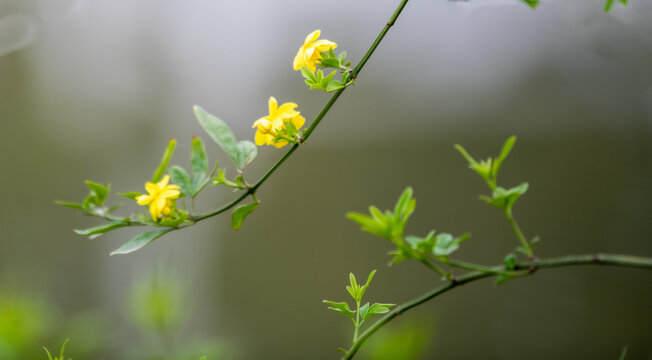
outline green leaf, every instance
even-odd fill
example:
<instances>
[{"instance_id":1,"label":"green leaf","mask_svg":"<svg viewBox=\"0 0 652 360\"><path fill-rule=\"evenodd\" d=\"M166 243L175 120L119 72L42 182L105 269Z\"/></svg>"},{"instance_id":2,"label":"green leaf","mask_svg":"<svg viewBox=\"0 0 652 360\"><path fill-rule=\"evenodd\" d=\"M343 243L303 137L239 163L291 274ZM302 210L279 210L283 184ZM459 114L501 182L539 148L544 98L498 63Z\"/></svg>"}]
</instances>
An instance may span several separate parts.
<instances>
[{"instance_id":1,"label":"green leaf","mask_svg":"<svg viewBox=\"0 0 652 360\"><path fill-rule=\"evenodd\" d=\"M360 292L360 287L357 283L357 281L354 274L350 272L349 277L350 283L350 287L347 286L347 290L349 293L354 299L359 301L361 299Z\"/></svg>"},{"instance_id":2,"label":"green leaf","mask_svg":"<svg viewBox=\"0 0 652 360\"><path fill-rule=\"evenodd\" d=\"M516 255L512 253L510 253L506 255L504 259L504 263L505 269L511 271L515 270L516 266Z\"/></svg>"},{"instance_id":3,"label":"green leaf","mask_svg":"<svg viewBox=\"0 0 652 360\"><path fill-rule=\"evenodd\" d=\"M394 216L396 221L399 222L407 215L409 217L410 214L407 214L409 208L409 203L412 198L413 193L413 189L411 187L407 187L400 196L394 208Z\"/></svg>"},{"instance_id":4,"label":"green leaf","mask_svg":"<svg viewBox=\"0 0 652 360\"><path fill-rule=\"evenodd\" d=\"M628 350L628 346L626 345L623 349L619 358L619 360L625 360L625 359L627 355Z\"/></svg>"},{"instance_id":5,"label":"green leaf","mask_svg":"<svg viewBox=\"0 0 652 360\"><path fill-rule=\"evenodd\" d=\"M110 191L110 184L106 186L88 180L84 181L91 191L92 195L96 198L95 205L101 206L104 202L107 196Z\"/></svg>"},{"instance_id":6,"label":"green leaf","mask_svg":"<svg viewBox=\"0 0 652 360\"><path fill-rule=\"evenodd\" d=\"M184 196L193 196L192 181L190 175L182 168L176 165L169 168L168 172L174 184L179 185L180 189Z\"/></svg>"},{"instance_id":7,"label":"green leaf","mask_svg":"<svg viewBox=\"0 0 652 360\"><path fill-rule=\"evenodd\" d=\"M136 200L136 198L142 195L141 193L137 192L129 192L125 193L119 193L116 195L123 197L133 200Z\"/></svg>"},{"instance_id":8,"label":"green leaf","mask_svg":"<svg viewBox=\"0 0 652 360\"><path fill-rule=\"evenodd\" d=\"M368 316L367 316L369 309L369 304L368 302L359 308L359 314L362 319L362 321L366 320Z\"/></svg>"},{"instance_id":9,"label":"green leaf","mask_svg":"<svg viewBox=\"0 0 652 360\"><path fill-rule=\"evenodd\" d=\"M495 281L495 285L500 285L510 279L514 278L514 276L503 274L497 276Z\"/></svg>"},{"instance_id":10,"label":"green leaf","mask_svg":"<svg viewBox=\"0 0 652 360\"><path fill-rule=\"evenodd\" d=\"M391 307L395 306L397 304L391 304L373 303L375 304L371 305L363 318L363 320L365 320L372 317L376 315L383 314L389 312ZM362 316L362 312L361 310L361 314Z\"/></svg>"},{"instance_id":11,"label":"green leaf","mask_svg":"<svg viewBox=\"0 0 652 360\"><path fill-rule=\"evenodd\" d=\"M128 224L125 222L112 222L105 224L85 229L81 230L75 229L74 232L80 235L87 236L97 235L105 233L115 229L123 227Z\"/></svg>"},{"instance_id":12,"label":"green leaf","mask_svg":"<svg viewBox=\"0 0 652 360\"><path fill-rule=\"evenodd\" d=\"M228 125L223 121L217 117L208 113L196 104L193 109L196 117L200 124L209 135L222 149L231 159L236 166L240 169L242 168L238 166L240 151L237 144L236 139Z\"/></svg>"},{"instance_id":13,"label":"green leaf","mask_svg":"<svg viewBox=\"0 0 652 360\"><path fill-rule=\"evenodd\" d=\"M368 232L377 236L387 238L389 235L388 227L385 221L379 221L378 219L370 217L364 214L353 212L348 212L346 215L347 218L361 225L363 231ZM382 215L384 219L384 215L380 214Z\"/></svg>"},{"instance_id":14,"label":"green leaf","mask_svg":"<svg viewBox=\"0 0 652 360\"><path fill-rule=\"evenodd\" d=\"M464 234L458 237L454 237L450 234L446 233L442 233L438 235L437 234L435 246L433 250L434 255L439 256L447 256L451 254L457 250L462 242L470 238L470 234Z\"/></svg>"},{"instance_id":15,"label":"green leaf","mask_svg":"<svg viewBox=\"0 0 652 360\"><path fill-rule=\"evenodd\" d=\"M340 68L341 65L339 60L335 58L328 58L320 60L320 64L322 67L335 68Z\"/></svg>"},{"instance_id":16,"label":"green leaf","mask_svg":"<svg viewBox=\"0 0 652 360\"><path fill-rule=\"evenodd\" d=\"M239 206L233 211L232 216L231 226L234 230L238 230L242 225L245 218L256 209L259 203L255 202L245 205Z\"/></svg>"},{"instance_id":17,"label":"green leaf","mask_svg":"<svg viewBox=\"0 0 652 360\"><path fill-rule=\"evenodd\" d=\"M355 316L356 313L350 309L348 304L345 302L336 302L325 300L322 301L328 305L329 305L329 309L344 315L352 319L353 320Z\"/></svg>"},{"instance_id":18,"label":"green leaf","mask_svg":"<svg viewBox=\"0 0 652 360\"><path fill-rule=\"evenodd\" d=\"M206 156L205 149L204 145L200 138L194 137L192 141L191 150L191 170L192 174L193 182L197 179L202 179L206 177L208 173L208 168L209 164Z\"/></svg>"},{"instance_id":19,"label":"green leaf","mask_svg":"<svg viewBox=\"0 0 652 360\"><path fill-rule=\"evenodd\" d=\"M477 168L477 162L470 155L461 145L455 143L454 147L467 161L468 163L470 168L475 169L476 166Z\"/></svg>"},{"instance_id":20,"label":"green leaf","mask_svg":"<svg viewBox=\"0 0 652 360\"><path fill-rule=\"evenodd\" d=\"M199 360L207 360L207 357L206 356L202 356Z\"/></svg>"},{"instance_id":21,"label":"green leaf","mask_svg":"<svg viewBox=\"0 0 652 360\"><path fill-rule=\"evenodd\" d=\"M128 254L136 251L142 248L148 244L153 241L174 229L168 228L164 229L157 229L144 232L136 236L116 250L109 254L111 255L124 254Z\"/></svg>"},{"instance_id":22,"label":"green leaf","mask_svg":"<svg viewBox=\"0 0 652 360\"><path fill-rule=\"evenodd\" d=\"M373 277L377 270L372 270L368 276L367 282L365 284L360 290L360 298L362 298L363 297L366 290L369 286L371 282Z\"/></svg>"},{"instance_id":23,"label":"green leaf","mask_svg":"<svg viewBox=\"0 0 652 360\"><path fill-rule=\"evenodd\" d=\"M435 244L436 239L434 236L435 232L436 231L432 230L423 238L415 236L407 236L405 240L409 244L410 244L413 249L421 253L426 254L431 253Z\"/></svg>"},{"instance_id":24,"label":"green leaf","mask_svg":"<svg viewBox=\"0 0 652 360\"><path fill-rule=\"evenodd\" d=\"M332 71L330 74L325 77L321 79L320 83L323 88L327 88L327 87L332 80L334 76L336 73L336 71Z\"/></svg>"},{"instance_id":25,"label":"green leaf","mask_svg":"<svg viewBox=\"0 0 652 360\"><path fill-rule=\"evenodd\" d=\"M340 62L340 63L344 64L343 63L347 61L346 60L347 55L346 51L344 51L338 55L337 58Z\"/></svg>"},{"instance_id":26,"label":"green leaf","mask_svg":"<svg viewBox=\"0 0 652 360\"><path fill-rule=\"evenodd\" d=\"M506 211L511 209L514 204L518 199L521 196L528 190L528 184L529 183L525 182L517 186L509 189L505 189L501 187L497 187L493 192L491 198L485 196L481 196L480 199L496 207Z\"/></svg>"},{"instance_id":27,"label":"green leaf","mask_svg":"<svg viewBox=\"0 0 652 360\"><path fill-rule=\"evenodd\" d=\"M343 88L343 86L341 82L337 80L335 80L330 82L329 82L325 89L326 92L331 92L336 91L342 88Z\"/></svg>"},{"instance_id":28,"label":"green leaf","mask_svg":"<svg viewBox=\"0 0 652 360\"><path fill-rule=\"evenodd\" d=\"M71 202L59 201L55 201L56 204L67 207L85 211L86 209L80 204Z\"/></svg>"},{"instance_id":29,"label":"green leaf","mask_svg":"<svg viewBox=\"0 0 652 360\"><path fill-rule=\"evenodd\" d=\"M316 82L320 84L324 76L324 74L322 70L317 70L316 75Z\"/></svg>"},{"instance_id":30,"label":"green leaf","mask_svg":"<svg viewBox=\"0 0 652 360\"><path fill-rule=\"evenodd\" d=\"M301 73L303 77L307 80L312 81L310 82L315 83L318 81L317 80L314 73L311 69L306 66L303 66L300 70Z\"/></svg>"},{"instance_id":31,"label":"green leaf","mask_svg":"<svg viewBox=\"0 0 652 360\"><path fill-rule=\"evenodd\" d=\"M173 137L169 142L160 163L158 167L154 173L152 177L151 182L155 183L161 180L166 170L172 155L175 149L176 145L176 141Z\"/></svg>"},{"instance_id":32,"label":"green leaf","mask_svg":"<svg viewBox=\"0 0 652 360\"><path fill-rule=\"evenodd\" d=\"M605 1L604 10L605 12L609 12L612 8L615 2L614 0L607 0Z\"/></svg>"},{"instance_id":33,"label":"green leaf","mask_svg":"<svg viewBox=\"0 0 652 360\"><path fill-rule=\"evenodd\" d=\"M537 7L539 5L540 1L538 0L521 0L524 2L528 5L533 9Z\"/></svg>"},{"instance_id":34,"label":"green leaf","mask_svg":"<svg viewBox=\"0 0 652 360\"><path fill-rule=\"evenodd\" d=\"M492 171L492 175L494 179L496 179L500 168L503 162L509 154L514 145L516 140L516 136L510 136L506 141L503 146L500 154L498 158L493 161Z\"/></svg>"},{"instance_id":35,"label":"green leaf","mask_svg":"<svg viewBox=\"0 0 652 360\"><path fill-rule=\"evenodd\" d=\"M342 84L346 85L348 82L350 75L350 73L348 71L344 71L343 75L342 73L342 78L341 80Z\"/></svg>"},{"instance_id":36,"label":"green leaf","mask_svg":"<svg viewBox=\"0 0 652 360\"><path fill-rule=\"evenodd\" d=\"M258 153L258 149L256 145L250 141L244 140L237 143L238 154L237 161L235 164L237 168L241 170L250 163L256 158Z\"/></svg>"}]
</instances>

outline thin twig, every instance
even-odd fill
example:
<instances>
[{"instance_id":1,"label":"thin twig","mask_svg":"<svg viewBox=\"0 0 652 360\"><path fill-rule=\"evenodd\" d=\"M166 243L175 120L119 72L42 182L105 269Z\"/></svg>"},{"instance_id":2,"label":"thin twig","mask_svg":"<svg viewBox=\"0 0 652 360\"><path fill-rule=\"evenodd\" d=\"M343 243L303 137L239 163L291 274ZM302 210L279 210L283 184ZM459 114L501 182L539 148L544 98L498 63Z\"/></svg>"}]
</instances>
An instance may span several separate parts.
<instances>
[{"instance_id":1,"label":"thin twig","mask_svg":"<svg viewBox=\"0 0 652 360\"><path fill-rule=\"evenodd\" d=\"M647 269L652 269L652 258L625 255L603 254L589 254L585 255L564 256L547 259L541 259L525 262L517 265L515 269L531 269L530 276L537 270L576 265L606 265L628 267ZM355 354L369 337L393 319L405 312L442 294L459 286L478 280L490 277L496 276L496 273L484 272L472 272L458 277L455 281L434 289L427 293L410 301L399 305L392 311L377 321L361 334L342 358L344 360L352 359ZM505 271L504 266L495 266L490 269L496 271Z\"/></svg>"}]
</instances>

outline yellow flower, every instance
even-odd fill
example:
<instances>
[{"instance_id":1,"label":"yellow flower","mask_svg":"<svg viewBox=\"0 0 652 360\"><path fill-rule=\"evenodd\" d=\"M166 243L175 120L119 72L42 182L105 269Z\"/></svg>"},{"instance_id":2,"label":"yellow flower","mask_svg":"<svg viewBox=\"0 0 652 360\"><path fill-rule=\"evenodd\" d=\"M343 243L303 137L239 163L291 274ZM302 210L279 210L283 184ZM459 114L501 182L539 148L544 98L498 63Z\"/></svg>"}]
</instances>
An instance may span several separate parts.
<instances>
[{"instance_id":1,"label":"yellow flower","mask_svg":"<svg viewBox=\"0 0 652 360\"><path fill-rule=\"evenodd\" d=\"M281 140L274 143L273 139L277 136L278 131L286 127L286 123L291 122L298 131L305 122L305 118L301 116L299 111L294 110L298 105L294 103L285 103L279 106L277 101L274 97L270 97L268 102L269 110L269 115L255 121L252 127L257 127L257 131L255 135L255 143L259 146L266 144L275 146L280 148L288 144L286 140Z\"/></svg>"},{"instance_id":2,"label":"yellow flower","mask_svg":"<svg viewBox=\"0 0 652 360\"><path fill-rule=\"evenodd\" d=\"M320 53L328 50L332 48L336 48L337 44L328 40L317 40L321 34L321 30L315 30L306 37L304 43L300 48L295 57L293 63L294 70L299 70L304 66L306 66L314 72L316 69L316 65L322 57Z\"/></svg>"},{"instance_id":3,"label":"yellow flower","mask_svg":"<svg viewBox=\"0 0 652 360\"><path fill-rule=\"evenodd\" d=\"M172 200L177 199L180 194L178 185L168 185L169 179L169 175L165 175L162 180L157 183L146 182L145 187L148 193L147 195L141 195L136 198L138 204L144 206L149 204L149 208L151 215L154 220L157 220L165 215L169 215L171 211Z\"/></svg>"}]
</instances>

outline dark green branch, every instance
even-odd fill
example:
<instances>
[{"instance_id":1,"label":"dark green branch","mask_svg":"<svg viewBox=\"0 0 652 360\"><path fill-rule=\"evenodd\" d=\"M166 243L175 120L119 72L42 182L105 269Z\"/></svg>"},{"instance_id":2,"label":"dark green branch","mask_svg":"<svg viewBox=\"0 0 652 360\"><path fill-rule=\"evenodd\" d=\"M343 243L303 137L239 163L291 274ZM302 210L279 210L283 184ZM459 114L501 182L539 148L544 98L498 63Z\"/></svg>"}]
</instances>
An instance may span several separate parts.
<instances>
[{"instance_id":1,"label":"dark green branch","mask_svg":"<svg viewBox=\"0 0 652 360\"><path fill-rule=\"evenodd\" d=\"M652 258L624 255L602 254L590 254L588 255L565 256L547 259L540 259L522 263L517 265L517 269L529 269L531 274L540 269L545 269L575 265L606 265L639 268L648 269L652 269ZM484 272L471 272L457 278L452 282L437 288L419 297L398 306L392 311L377 321L359 336L358 340L352 344L346 355L341 359L352 359L355 354L369 337L393 319L405 312L440 295L461 285L485 278L496 276L496 273ZM497 272L507 270L502 266L495 266L490 269Z\"/></svg>"}]
</instances>

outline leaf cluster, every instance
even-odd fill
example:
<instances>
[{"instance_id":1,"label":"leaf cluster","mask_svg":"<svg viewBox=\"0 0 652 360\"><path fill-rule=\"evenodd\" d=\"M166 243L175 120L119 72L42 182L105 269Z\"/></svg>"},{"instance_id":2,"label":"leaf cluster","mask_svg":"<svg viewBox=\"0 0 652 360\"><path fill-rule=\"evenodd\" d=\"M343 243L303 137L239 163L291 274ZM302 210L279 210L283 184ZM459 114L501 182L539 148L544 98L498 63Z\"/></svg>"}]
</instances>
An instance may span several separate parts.
<instances>
[{"instance_id":1,"label":"leaf cluster","mask_svg":"<svg viewBox=\"0 0 652 360\"><path fill-rule=\"evenodd\" d=\"M349 274L350 285L346 286L347 291L357 305L355 310L352 310L347 302L338 302L323 300L323 302L330 306L327 308L345 316L351 319L357 330L364 322L364 321L376 315L383 314L389 312L390 308L397 304L378 303L370 304L368 302L361 306L362 299L366 290L369 286L376 271L374 269L368 276L367 282L363 285L358 283L353 273Z\"/></svg>"},{"instance_id":2,"label":"leaf cluster","mask_svg":"<svg viewBox=\"0 0 652 360\"><path fill-rule=\"evenodd\" d=\"M319 64L319 69L314 73L310 68L303 66L300 71L305 80L306 85L312 89L316 89L328 92L333 92L344 88L355 83L351 77L352 71L350 62L345 59L347 55L345 51L336 56L332 48L328 51L320 53L321 57ZM337 69L327 75L321 70L327 68ZM334 79L338 69L341 73L341 80Z\"/></svg>"},{"instance_id":3,"label":"leaf cluster","mask_svg":"<svg viewBox=\"0 0 652 360\"><path fill-rule=\"evenodd\" d=\"M175 138L170 140L156 169L151 178L152 183L158 183L167 171L173 183L179 186L180 193L178 199L188 198L192 199L192 209L179 208L174 200L169 205L170 213L159 219L152 219L147 212L136 212L127 217L117 217L110 214L120 206L106 207L104 203L110 191L110 185L105 186L91 181L85 181L91 192L81 203L57 202L58 204L84 211L86 214L104 219L107 223L86 229L74 231L78 234L93 238L110 231L126 226L151 226L156 228L141 233L110 254L127 254L140 249L146 245L169 232L193 221L194 199L213 178L213 185L224 184L239 190L249 191L249 186L244 179L242 170L257 157L257 147L250 140L237 141L233 133L226 123L217 117L208 113L199 106L194 106L194 112L197 120L206 132L229 157L238 171L238 175L234 181L226 180L223 169L218 169L218 161L211 170L204 143L199 137L193 137L191 144L189 171L178 165L169 166L176 144ZM259 203L254 197L255 203L236 208L232 217L232 227L238 230L247 215L254 211ZM135 201L142 193L134 191L117 194ZM219 176L213 177L216 171ZM248 192L253 196L253 192Z\"/></svg>"},{"instance_id":4,"label":"leaf cluster","mask_svg":"<svg viewBox=\"0 0 652 360\"><path fill-rule=\"evenodd\" d=\"M442 233L435 235L434 229L424 237L404 235L406 225L416 206L416 201L413 197L413 191L409 186L402 193L396 203L393 210L380 211L376 206L369 206L369 215L355 212L350 212L346 214L348 218L361 225L362 230L389 240L397 246L389 254L394 256L391 263L395 264L410 258L423 262L433 255L442 261L446 261L448 256L458 249L461 243L469 238L469 233L456 237L448 233Z\"/></svg>"},{"instance_id":5,"label":"leaf cluster","mask_svg":"<svg viewBox=\"0 0 652 360\"><path fill-rule=\"evenodd\" d=\"M499 155L494 158L489 157L485 160L476 161L461 145L457 144L454 146L469 163L469 168L475 171L486 183L492 191L491 196L481 195L480 199L506 212L511 212L512 207L519 197L525 194L529 186L527 182L522 183L518 186L507 189L497 185L498 174L502 164L511 151L516 141L516 136L511 136L506 141L503 146Z\"/></svg>"}]
</instances>

